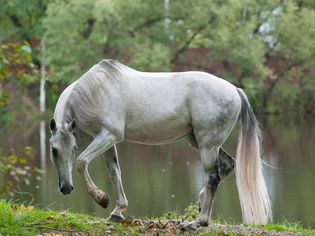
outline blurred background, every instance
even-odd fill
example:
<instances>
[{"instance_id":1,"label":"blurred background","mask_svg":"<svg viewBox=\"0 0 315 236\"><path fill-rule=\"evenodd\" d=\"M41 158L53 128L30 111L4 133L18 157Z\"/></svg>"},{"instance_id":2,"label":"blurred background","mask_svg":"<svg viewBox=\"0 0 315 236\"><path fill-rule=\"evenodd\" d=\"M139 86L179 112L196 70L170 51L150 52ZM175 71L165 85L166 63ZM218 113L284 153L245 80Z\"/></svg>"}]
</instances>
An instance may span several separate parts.
<instances>
[{"instance_id":1,"label":"blurred background","mask_svg":"<svg viewBox=\"0 0 315 236\"><path fill-rule=\"evenodd\" d=\"M276 221L286 220L302 222L305 226L315 226L315 174L314 170L315 164L313 141L315 137L314 115L315 109L315 0L309 0L197 0L193 1L185 0L97 0L93 1L79 0L0 0L0 190L3 198L18 200L44 208L61 209L69 208L75 211L107 216L114 206L114 198L104 161L98 158L90 166L91 174L96 183L109 192L112 200L108 210L103 210L87 194L81 179L74 170L74 194L62 197L57 190L57 176L49 160L48 140L50 135L47 127L59 95L67 85L76 80L89 68L104 58L113 58L138 70L149 71L179 71L196 70L208 72L218 76L245 90L261 124L264 138L264 149L263 158L274 167L264 167ZM118 145L124 185L130 206L125 215L140 217L159 215L172 210L183 211L190 203L196 203L203 179L198 155L188 147L184 140L168 145L154 147L124 143ZM240 210L233 172L220 187L214 206L213 216L241 222ZM238 129L236 128L224 146L231 154L235 154ZM91 139L82 134L80 145L82 151Z\"/></svg>"}]
</instances>

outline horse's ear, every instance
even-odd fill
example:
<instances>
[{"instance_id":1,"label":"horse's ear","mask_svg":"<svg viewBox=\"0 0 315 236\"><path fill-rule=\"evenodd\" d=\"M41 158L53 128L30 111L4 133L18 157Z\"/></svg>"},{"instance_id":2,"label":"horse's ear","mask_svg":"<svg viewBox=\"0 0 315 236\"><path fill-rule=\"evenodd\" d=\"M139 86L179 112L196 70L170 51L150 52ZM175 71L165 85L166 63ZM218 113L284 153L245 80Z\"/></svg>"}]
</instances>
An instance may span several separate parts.
<instances>
[{"instance_id":1,"label":"horse's ear","mask_svg":"<svg viewBox=\"0 0 315 236\"><path fill-rule=\"evenodd\" d=\"M51 119L50 123L49 127L50 125L50 130L52 131L56 131L56 123L54 119L55 118Z\"/></svg>"},{"instance_id":2,"label":"horse's ear","mask_svg":"<svg viewBox=\"0 0 315 236\"><path fill-rule=\"evenodd\" d=\"M70 131L74 131L76 127L76 122L74 118L69 125L69 129Z\"/></svg>"}]
</instances>

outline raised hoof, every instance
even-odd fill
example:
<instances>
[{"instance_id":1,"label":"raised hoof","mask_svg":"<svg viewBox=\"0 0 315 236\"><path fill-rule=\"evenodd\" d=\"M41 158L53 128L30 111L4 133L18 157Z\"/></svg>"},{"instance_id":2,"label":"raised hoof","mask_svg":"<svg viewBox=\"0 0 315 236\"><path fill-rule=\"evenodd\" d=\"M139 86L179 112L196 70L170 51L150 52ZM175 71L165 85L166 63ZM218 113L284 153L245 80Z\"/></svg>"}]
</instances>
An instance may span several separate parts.
<instances>
[{"instance_id":1,"label":"raised hoof","mask_svg":"<svg viewBox=\"0 0 315 236\"><path fill-rule=\"evenodd\" d=\"M116 215L110 215L110 218L109 216L108 221L115 222L120 222L124 220L123 217Z\"/></svg>"},{"instance_id":2,"label":"raised hoof","mask_svg":"<svg viewBox=\"0 0 315 236\"><path fill-rule=\"evenodd\" d=\"M98 199L97 203L104 208L108 208L107 207L109 203L109 198L108 194L107 194L103 192L101 197L99 198Z\"/></svg>"}]
</instances>

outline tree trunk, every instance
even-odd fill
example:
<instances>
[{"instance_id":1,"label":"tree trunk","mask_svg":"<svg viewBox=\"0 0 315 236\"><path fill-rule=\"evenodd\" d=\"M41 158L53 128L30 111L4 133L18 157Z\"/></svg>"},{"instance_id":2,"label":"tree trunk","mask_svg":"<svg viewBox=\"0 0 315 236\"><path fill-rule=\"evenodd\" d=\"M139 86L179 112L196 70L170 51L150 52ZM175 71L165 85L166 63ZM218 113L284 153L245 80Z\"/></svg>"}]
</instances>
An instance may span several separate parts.
<instances>
[{"instance_id":1,"label":"tree trunk","mask_svg":"<svg viewBox=\"0 0 315 236\"><path fill-rule=\"evenodd\" d=\"M45 43L43 38L40 45L41 47L41 64L40 62L41 67L40 68L41 71L40 88L39 94L40 98L39 100L40 112L42 116L45 112L46 108L46 93L45 88L46 82L46 78L45 57ZM40 122L40 157L41 168L45 170L46 162L46 131L45 126L46 128L45 120L42 119Z\"/></svg>"}]
</instances>

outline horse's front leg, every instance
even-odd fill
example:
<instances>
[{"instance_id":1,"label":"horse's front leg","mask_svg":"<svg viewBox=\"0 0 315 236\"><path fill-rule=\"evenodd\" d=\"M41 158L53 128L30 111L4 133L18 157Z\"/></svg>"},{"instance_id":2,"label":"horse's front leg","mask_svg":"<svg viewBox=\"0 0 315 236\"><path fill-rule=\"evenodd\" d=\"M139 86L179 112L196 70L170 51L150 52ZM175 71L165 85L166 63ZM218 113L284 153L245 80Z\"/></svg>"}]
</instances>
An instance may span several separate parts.
<instances>
[{"instance_id":1,"label":"horse's front leg","mask_svg":"<svg viewBox=\"0 0 315 236\"><path fill-rule=\"evenodd\" d=\"M110 215L109 220L112 221L119 221L123 220L124 216L123 218L122 212L126 210L128 206L128 202L126 197L124 191L122 183L121 174L116 147L115 144L114 146L104 153L104 155L109 172L109 175L115 190L116 196L116 206L112 213Z\"/></svg>"},{"instance_id":2,"label":"horse's front leg","mask_svg":"<svg viewBox=\"0 0 315 236\"><path fill-rule=\"evenodd\" d=\"M89 193L98 204L105 208L108 206L109 200L108 194L99 189L94 183L90 177L88 171L88 166L90 162L96 157L101 155L117 142L117 137L113 134L107 130L103 129L95 138L89 145L81 154L77 159L76 166L79 172L84 178L88 193Z\"/></svg>"}]
</instances>

